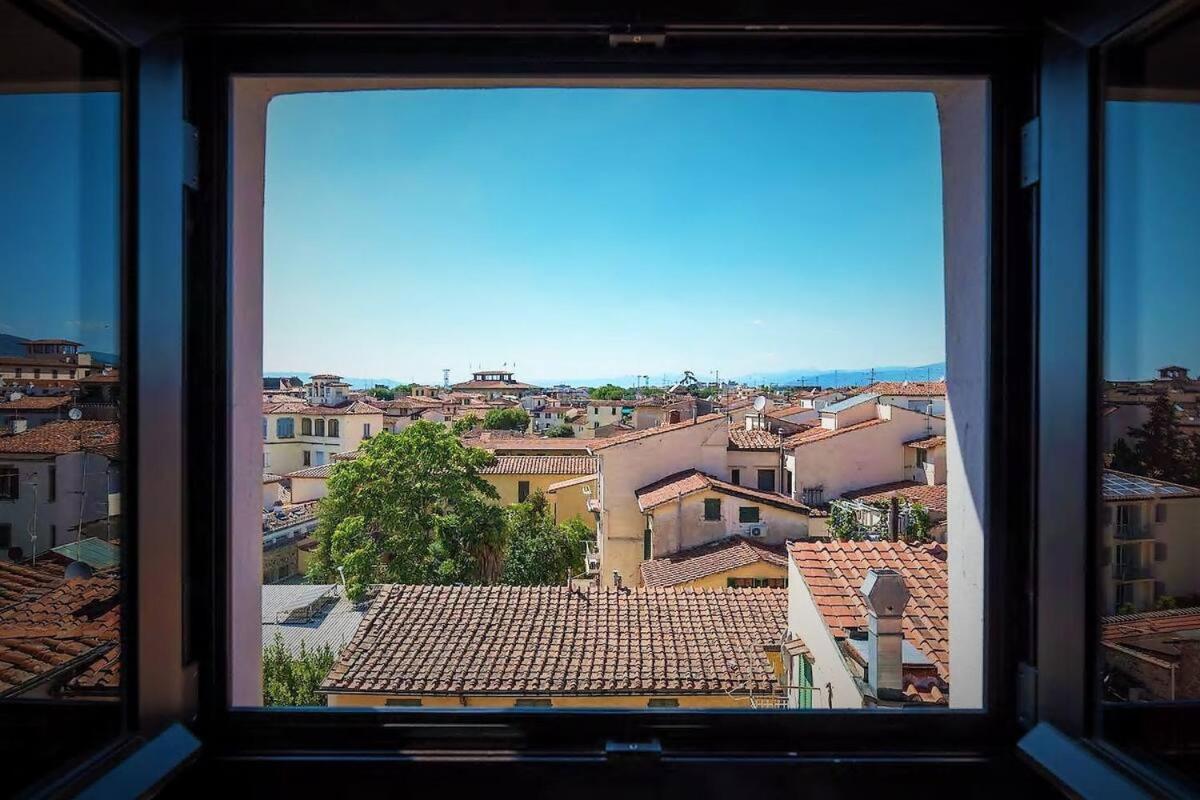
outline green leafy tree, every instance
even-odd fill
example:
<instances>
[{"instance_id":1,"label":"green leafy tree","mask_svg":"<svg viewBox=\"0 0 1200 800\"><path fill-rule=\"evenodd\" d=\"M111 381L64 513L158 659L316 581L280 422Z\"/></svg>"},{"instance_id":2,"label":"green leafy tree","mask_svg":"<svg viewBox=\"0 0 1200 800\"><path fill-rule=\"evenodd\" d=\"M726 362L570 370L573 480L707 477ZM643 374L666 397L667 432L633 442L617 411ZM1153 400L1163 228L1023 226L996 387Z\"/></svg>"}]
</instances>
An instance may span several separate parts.
<instances>
[{"instance_id":1,"label":"green leafy tree","mask_svg":"<svg viewBox=\"0 0 1200 800\"><path fill-rule=\"evenodd\" d=\"M718 387L710 386L706 386L696 391L697 396L704 399L710 399L718 395L720 391Z\"/></svg>"},{"instance_id":2,"label":"green leafy tree","mask_svg":"<svg viewBox=\"0 0 1200 800\"><path fill-rule=\"evenodd\" d=\"M474 429L481 426L482 421L477 415L470 413L460 418L453 423L451 429L455 436L461 436Z\"/></svg>"},{"instance_id":3,"label":"green leafy tree","mask_svg":"<svg viewBox=\"0 0 1200 800\"><path fill-rule=\"evenodd\" d=\"M513 430L522 431L527 429L530 419L529 415L523 408L514 407L510 408L492 409L486 413L483 424L486 429L493 430Z\"/></svg>"},{"instance_id":4,"label":"green leafy tree","mask_svg":"<svg viewBox=\"0 0 1200 800\"><path fill-rule=\"evenodd\" d=\"M602 400L623 400L628 390L610 383L599 387L594 387L589 390L588 394L591 399Z\"/></svg>"},{"instance_id":5,"label":"green leafy tree","mask_svg":"<svg viewBox=\"0 0 1200 800\"><path fill-rule=\"evenodd\" d=\"M262 673L263 687L263 701L265 706L322 706L326 704L325 696L318 693L318 689L332 667L335 659L334 653L328 644L310 651L302 641L299 652L294 656L286 646L280 633L276 632L274 641L264 648Z\"/></svg>"},{"instance_id":6,"label":"green leafy tree","mask_svg":"<svg viewBox=\"0 0 1200 800\"><path fill-rule=\"evenodd\" d=\"M634 392L640 391L641 394L646 397L661 397L665 395L665 390L661 388L644 386Z\"/></svg>"},{"instance_id":7,"label":"green leafy tree","mask_svg":"<svg viewBox=\"0 0 1200 800\"><path fill-rule=\"evenodd\" d=\"M380 400L393 400L395 397L395 390L380 386L376 386L366 390L366 394Z\"/></svg>"},{"instance_id":8,"label":"green leafy tree","mask_svg":"<svg viewBox=\"0 0 1200 800\"><path fill-rule=\"evenodd\" d=\"M1115 470L1132 473L1135 473L1141 468L1136 453L1129 447L1124 438L1118 438L1114 443L1112 453L1111 468Z\"/></svg>"},{"instance_id":9,"label":"green leafy tree","mask_svg":"<svg viewBox=\"0 0 1200 800\"><path fill-rule=\"evenodd\" d=\"M570 438L574 436L574 430L572 426L568 424L557 424L547 429L546 436L553 438Z\"/></svg>"},{"instance_id":10,"label":"green leafy tree","mask_svg":"<svg viewBox=\"0 0 1200 800\"><path fill-rule=\"evenodd\" d=\"M406 384L401 384L394 387L393 391L394 397L399 397L411 395L414 384L410 383Z\"/></svg>"},{"instance_id":11,"label":"green leafy tree","mask_svg":"<svg viewBox=\"0 0 1200 800\"><path fill-rule=\"evenodd\" d=\"M397 434L384 432L363 442L356 459L337 462L331 470L327 496L321 501L315 555L308 574L315 582L334 583L343 573L348 597L359 601L372 583L492 583L499 578L506 538L503 510L493 503L499 496L479 471L495 461L487 451L464 446L450 430L439 424L421 420Z\"/></svg>"},{"instance_id":12,"label":"green leafy tree","mask_svg":"<svg viewBox=\"0 0 1200 800\"><path fill-rule=\"evenodd\" d=\"M830 508L828 527L829 532L835 538L842 541L862 540L862 532L853 511L839 502L834 502Z\"/></svg>"},{"instance_id":13,"label":"green leafy tree","mask_svg":"<svg viewBox=\"0 0 1200 800\"><path fill-rule=\"evenodd\" d=\"M906 539L911 542L925 543L932 540L931 532L932 526L930 515L928 509L920 503L914 502L909 506L909 524L906 534Z\"/></svg>"},{"instance_id":14,"label":"green leafy tree","mask_svg":"<svg viewBox=\"0 0 1200 800\"><path fill-rule=\"evenodd\" d=\"M506 511L508 542L502 578L503 583L513 585L563 585L570 577L583 573L586 544L593 534L586 524L577 517L560 525L555 524L547 501L539 490L531 495L526 502L510 505Z\"/></svg>"}]
</instances>

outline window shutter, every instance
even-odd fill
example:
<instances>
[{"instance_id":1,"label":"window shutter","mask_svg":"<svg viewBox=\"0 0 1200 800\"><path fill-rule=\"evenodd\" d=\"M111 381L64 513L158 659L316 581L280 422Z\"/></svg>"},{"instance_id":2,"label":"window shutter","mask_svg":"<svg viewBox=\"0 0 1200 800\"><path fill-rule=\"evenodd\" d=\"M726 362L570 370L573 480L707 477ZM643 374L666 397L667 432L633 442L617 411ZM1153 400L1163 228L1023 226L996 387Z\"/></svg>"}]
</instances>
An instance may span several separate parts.
<instances>
[{"instance_id":1,"label":"window shutter","mask_svg":"<svg viewBox=\"0 0 1200 800\"><path fill-rule=\"evenodd\" d=\"M1154 557L1155 561L1165 561L1168 556L1167 543L1163 542L1154 542Z\"/></svg>"},{"instance_id":2,"label":"window shutter","mask_svg":"<svg viewBox=\"0 0 1200 800\"><path fill-rule=\"evenodd\" d=\"M1167 505L1164 503L1160 503L1155 506L1155 523L1165 523L1167 520Z\"/></svg>"}]
</instances>

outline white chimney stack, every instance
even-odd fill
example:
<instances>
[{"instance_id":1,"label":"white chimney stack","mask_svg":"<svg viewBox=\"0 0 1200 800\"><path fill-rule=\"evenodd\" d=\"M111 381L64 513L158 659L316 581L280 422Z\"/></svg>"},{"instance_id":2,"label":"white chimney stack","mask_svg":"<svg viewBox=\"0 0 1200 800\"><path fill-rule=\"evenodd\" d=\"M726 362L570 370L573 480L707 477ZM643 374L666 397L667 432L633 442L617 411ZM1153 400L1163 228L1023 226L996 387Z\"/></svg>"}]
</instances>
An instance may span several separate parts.
<instances>
[{"instance_id":1,"label":"white chimney stack","mask_svg":"<svg viewBox=\"0 0 1200 800\"><path fill-rule=\"evenodd\" d=\"M15 417L10 420L10 429L12 434L17 434L24 433L28 428L28 422L25 418Z\"/></svg>"},{"instance_id":2,"label":"white chimney stack","mask_svg":"<svg viewBox=\"0 0 1200 800\"><path fill-rule=\"evenodd\" d=\"M894 569L870 569L861 589L867 607L868 635L868 682L876 697L892 692L902 692L902 650L903 636L901 624L903 611L910 597L900 573Z\"/></svg>"}]
</instances>

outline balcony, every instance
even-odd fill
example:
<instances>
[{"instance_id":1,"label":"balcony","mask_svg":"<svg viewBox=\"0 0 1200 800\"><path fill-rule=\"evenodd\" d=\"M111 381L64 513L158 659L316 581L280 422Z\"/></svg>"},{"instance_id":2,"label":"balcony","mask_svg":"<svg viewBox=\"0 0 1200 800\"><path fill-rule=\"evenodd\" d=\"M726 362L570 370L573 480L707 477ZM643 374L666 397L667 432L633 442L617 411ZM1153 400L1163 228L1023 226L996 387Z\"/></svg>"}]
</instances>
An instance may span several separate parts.
<instances>
[{"instance_id":1,"label":"balcony","mask_svg":"<svg viewBox=\"0 0 1200 800\"><path fill-rule=\"evenodd\" d=\"M1148 541L1154 539L1153 529L1150 525L1136 524L1118 524L1114 530L1114 538L1123 542L1136 541Z\"/></svg>"},{"instance_id":2,"label":"balcony","mask_svg":"<svg viewBox=\"0 0 1200 800\"><path fill-rule=\"evenodd\" d=\"M1135 564L1114 563L1112 566L1112 576L1115 580L1120 581L1129 582L1143 580L1153 580L1154 576L1151 566Z\"/></svg>"}]
</instances>

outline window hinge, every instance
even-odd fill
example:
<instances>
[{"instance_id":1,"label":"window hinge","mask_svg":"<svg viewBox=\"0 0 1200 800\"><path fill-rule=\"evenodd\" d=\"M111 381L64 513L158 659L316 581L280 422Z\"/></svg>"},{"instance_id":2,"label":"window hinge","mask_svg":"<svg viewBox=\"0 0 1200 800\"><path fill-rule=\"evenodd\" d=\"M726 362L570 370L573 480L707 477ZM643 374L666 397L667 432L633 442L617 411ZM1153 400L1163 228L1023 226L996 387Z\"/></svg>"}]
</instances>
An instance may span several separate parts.
<instances>
[{"instance_id":1,"label":"window hinge","mask_svg":"<svg viewBox=\"0 0 1200 800\"><path fill-rule=\"evenodd\" d=\"M609 740L605 745L605 757L609 760L659 760L662 755L662 746L658 740L651 740L647 742L621 742Z\"/></svg>"},{"instance_id":2,"label":"window hinge","mask_svg":"<svg viewBox=\"0 0 1200 800\"><path fill-rule=\"evenodd\" d=\"M1020 138L1021 148L1020 160L1021 174L1021 187L1026 188L1038 183L1040 179L1040 117L1033 117L1022 126Z\"/></svg>"},{"instance_id":3,"label":"window hinge","mask_svg":"<svg viewBox=\"0 0 1200 800\"><path fill-rule=\"evenodd\" d=\"M183 121L183 184L193 190L199 190L199 132L193 124Z\"/></svg>"},{"instance_id":4,"label":"window hinge","mask_svg":"<svg viewBox=\"0 0 1200 800\"><path fill-rule=\"evenodd\" d=\"M1031 729L1037 722L1037 668L1021 661L1018 665L1017 686L1017 714L1018 724L1025 729Z\"/></svg>"}]
</instances>

